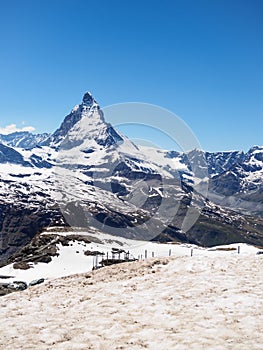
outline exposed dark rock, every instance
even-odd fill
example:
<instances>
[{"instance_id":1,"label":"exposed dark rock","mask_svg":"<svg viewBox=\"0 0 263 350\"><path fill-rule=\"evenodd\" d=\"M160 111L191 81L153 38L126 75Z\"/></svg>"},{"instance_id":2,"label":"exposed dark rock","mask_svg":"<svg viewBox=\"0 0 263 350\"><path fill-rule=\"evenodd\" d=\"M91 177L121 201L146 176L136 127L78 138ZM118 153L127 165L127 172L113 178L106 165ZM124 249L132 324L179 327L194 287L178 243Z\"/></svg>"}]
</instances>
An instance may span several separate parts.
<instances>
[{"instance_id":1,"label":"exposed dark rock","mask_svg":"<svg viewBox=\"0 0 263 350\"><path fill-rule=\"evenodd\" d=\"M44 278L40 278L42 279L37 279L30 282L29 285L29 286L33 286L41 284L45 281Z\"/></svg>"},{"instance_id":2,"label":"exposed dark rock","mask_svg":"<svg viewBox=\"0 0 263 350\"><path fill-rule=\"evenodd\" d=\"M0 261L15 253L19 248L29 243L34 236L43 228L48 226L54 222L59 222L63 224L63 218L59 210L55 207L47 209L43 203L40 203L34 207L33 206L17 204L0 203L0 230L1 234L0 251Z\"/></svg>"},{"instance_id":3,"label":"exposed dark rock","mask_svg":"<svg viewBox=\"0 0 263 350\"><path fill-rule=\"evenodd\" d=\"M84 104L88 106L92 106L94 102L95 104L96 102L90 92L86 92L83 97L83 100L82 100Z\"/></svg>"},{"instance_id":4,"label":"exposed dark rock","mask_svg":"<svg viewBox=\"0 0 263 350\"><path fill-rule=\"evenodd\" d=\"M15 269L19 269L24 270L30 269L31 266L26 262L17 262L13 264L13 268Z\"/></svg>"},{"instance_id":5,"label":"exposed dark rock","mask_svg":"<svg viewBox=\"0 0 263 350\"><path fill-rule=\"evenodd\" d=\"M107 135L106 139L104 135L101 137L96 138L96 142L100 145L104 147L107 147L122 143L123 141L122 137L118 134L112 126L108 125L107 129L105 130L105 134Z\"/></svg>"},{"instance_id":6,"label":"exposed dark rock","mask_svg":"<svg viewBox=\"0 0 263 350\"><path fill-rule=\"evenodd\" d=\"M52 261L52 257L58 256L58 244L62 244L64 246L69 246L70 241L80 241L87 244L91 242L87 237L80 235L75 234L71 234L64 236L57 234L41 234L39 233L33 237L33 238L28 244L24 246L10 257L2 261L0 265L4 266L8 264L14 263L13 267L17 269L24 269L31 268L33 263L49 263Z\"/></svg>"},{"instance_id":7,"label":"exposed dark rock","mask_svg":"<svg viewBox=\"0 0 263 350\"><path fill-rule=\"evenodd\" d=\"M88 250L83 253L87 256L91 256L104 255L104 253L97 251L92 251Z\"/></svg>"},{"instance_id":8,"label":"exposed dark rock","mask_svg":"<svg viewBox=\"0 0 263 350\"><path fill-rule=\"evenodd\" d=\"M52 167L52 164L44 160L40 157L34 154L31 157L30 155L30 160L33 165L39 168L48 168L48 169Z\"/></svg>"},{"instance_id":9,"label":"exposed dark rock","mask_svg":"<svg viewBox=\"0 0 263 350\"><path fill-rule=\"evenodd\" d=\"M12 288L17 291L22 291L26 289L27 289L27 283L23 281L14 281L7 286L10 288Z\"/></svg>"},{"instance_id":10,"label":"exposed dark rock","mask_svg":"<svg viewBox=\"0 0 263 350\"><path fill-rule=\"evenodd\" d=\"M17 164L22 165L26 167L31 167L31 164L28 162L26 162L21 154L12 148L4 145L0 143L0 163L6 163Z\"/></svg>"},{"instance_id":11,"label":"exposed dark rock","mask_svg":"<svg viewBox=\"0 0 263 350\"><path fill-rule=\"evenodd\" d=\"M10 288L8 283L0 283L0 297L11 293L15 291L13 288Z\"/></svg>"},{"instance_id":12,"label":"exposed dark rock","mask_svg":"<svg viewBox=\"0 0 263 350\"><path fill-rule=\"evenodd\" d=\"M11 293L25 290L28 287L26 282L20 281L14 281L11 283L0 283L0 297Z\"/></svg>"}]
</instances>

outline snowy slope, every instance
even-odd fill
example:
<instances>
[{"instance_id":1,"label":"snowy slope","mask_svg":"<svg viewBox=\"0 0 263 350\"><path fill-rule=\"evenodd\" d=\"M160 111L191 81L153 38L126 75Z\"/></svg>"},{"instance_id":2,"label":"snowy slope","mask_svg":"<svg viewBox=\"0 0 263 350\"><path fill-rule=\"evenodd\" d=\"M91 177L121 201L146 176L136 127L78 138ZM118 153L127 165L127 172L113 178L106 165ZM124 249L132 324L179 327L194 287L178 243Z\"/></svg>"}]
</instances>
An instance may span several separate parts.
<instances>
[{"instance_id":1,"label":"snowy slope","mask_svg":"<svg viewBox=\"0 0 263 350\"><path fill-rule=\"evenodd\" d=\"M211 349L216 350L261 350L263 342L262 329L263 318L262 313L263 305L262 282L262 256L249 253L238 255L230 251L198 251L198 255L176 255L168 259L152 259L112 266L97 271L49 281L42 285L30 288L25 291L11 294L0 299L0 330L1 338L0 349L6 350L31 349L55 349L132 350L146 349L155 350Z\"/></svg>"},{"instance_id":2,"label":"snowy slope","mask_svg":"<svg viewBox=\"0 0 263 350\"><path fill-rule=\"evenodd\" d=\"M21 280L28 283L33 280L43 278L47 280L60 277L91 271L95 263L95 257L91 255L90 256L84 255L85 251L98 252L105 255L94 254L98 256L97 265L99 266L100 261L107 256L111 258L113 249L123 250L131 255L129 256L139 260L151 257L186 256L194 255L195 256L220 256L226 251L230 252L227 254L237 255L239 249L241 255L255 255L258 250L258 248L244 244L234 244L226 246L215 247L210 249L201 247L191 244L167 243L166 244L126 239L127 238L113 236L93 230L86 231L78 229L65 231L50 227L49 229L41 234L45 236L53 235L55 241L58 235L64 237L74 237L65 245L58 241L55 245L57 249L57 253L49 263L34 262L34 256L31 249L30 254L23 256L22 261L27 261L31 267L25 270L13 267L13 263L0 268L0 275L12 277L7 280L10 282L17 280ZM8 281L0 278L0 283ZM123 253L119 257L124 258ZM15 258L16 263L20 260Z\"/></svg>"}]
</instances>

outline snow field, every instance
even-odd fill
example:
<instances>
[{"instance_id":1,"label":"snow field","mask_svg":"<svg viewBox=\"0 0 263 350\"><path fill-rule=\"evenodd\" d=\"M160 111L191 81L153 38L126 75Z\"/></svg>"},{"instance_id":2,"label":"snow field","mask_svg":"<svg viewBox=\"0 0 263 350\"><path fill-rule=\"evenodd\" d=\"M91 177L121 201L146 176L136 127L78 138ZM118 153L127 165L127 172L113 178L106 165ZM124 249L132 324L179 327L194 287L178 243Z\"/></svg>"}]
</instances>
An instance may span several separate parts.
<instances>
[{"instance_id":1,"label":"snow field","mask_svg":"<svg viewBox=\"0 0 263 350\"><path fill-rule=\"evenodd\" d=\"M239 255L223 251L210 254L153 259L116 265L91 272L53 280L25 291L11 294L0 299L0 349L10 350L21 349L54 349L135 350L139 349L162 350L193 349L228 350L262 350L263 346L262 323L263 325L262 255L251 254Z\"/></svg>"}]
</instances>

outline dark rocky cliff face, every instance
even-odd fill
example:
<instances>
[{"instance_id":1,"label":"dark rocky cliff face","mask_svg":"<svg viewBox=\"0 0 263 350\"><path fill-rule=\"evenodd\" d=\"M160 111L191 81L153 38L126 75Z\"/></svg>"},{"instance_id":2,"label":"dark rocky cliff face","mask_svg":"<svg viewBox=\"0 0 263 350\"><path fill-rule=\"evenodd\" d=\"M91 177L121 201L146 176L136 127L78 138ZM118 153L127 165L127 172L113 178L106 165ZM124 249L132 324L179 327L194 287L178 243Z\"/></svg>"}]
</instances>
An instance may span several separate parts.
<instances>
[{"instance_id":1,"label":"dark rocky cliff face","mask_svg":"<svg viewBox=\"0 0 263 350\"><path fill-rule=\"evenodd\" d=\"M30 166L31 166L30 163L25 161L21 154L12 148L4 145L0 143L0 163L4 163L4 164L8 163L15 164L19 164L25 166L25 167Z\"/></svg>"},{"instance_id":2,"label":"dark rocky cliff face","mask_svg":"<svg viewBox=\"0 0 263 350\"><path fill-rule=\"evenodd\" d=\"M30 242L30 241L35 235L38 232L43 228L48 226L51 224L63 224L63 220L62 216L57 208L51 209L47 209L40 202L38 206L33 208L31 207L12 204L8 204L0 203L0 230L1 234L0 247L0 260L4 259L16 252L20 247Z\"/></svg>"}]
</instances>

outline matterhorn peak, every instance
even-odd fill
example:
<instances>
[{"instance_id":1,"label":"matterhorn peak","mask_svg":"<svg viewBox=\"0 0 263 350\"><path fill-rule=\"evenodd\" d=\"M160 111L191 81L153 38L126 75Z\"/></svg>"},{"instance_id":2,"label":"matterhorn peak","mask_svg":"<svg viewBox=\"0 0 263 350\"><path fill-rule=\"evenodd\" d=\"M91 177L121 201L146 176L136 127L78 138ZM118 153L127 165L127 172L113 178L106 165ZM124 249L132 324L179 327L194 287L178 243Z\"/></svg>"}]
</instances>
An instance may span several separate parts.
<instances>
[{"instance_id":1,"label":"matterhorn peak","mask_svg":"<svg viewBox=\"0 0 263 350\"><path fill-rule=\"evenodd\" d=\"M49 138L44 145L48 145L52 147L59 147L63 144L63 148L76 145L76 139L81 139L82 143L84 139L93 139L98 145L107 145L107 146L123 142L123 139L113 127L105 121L104 116L102 111L90 92L86 92L83 97L82 102L74 107L71 111L69 115L66 116L60 126Z\"/></svg>"},{"instance_id":2,"label":"matterhorn peak","mask_svg":"<svg viewBox=\"0 0 263 350\"><path fill-rule=\"evenodd\" d=\"M82 100L83 104L84 104L88 106L92 106L93 104L97 104L97 103L90 92L86 92L84 95Z\"/></svg>"},{"instance_id":3,"label":"matterhorn peak","mask_svg":"<svg viewBox=\"0 0 263 350\"><path fill-rule=\"evenodd\" d=\"M88 118L90 119L89 123L97 124L98 122L105 123L103 116L103 112L100 109L98 104L95 100L90 92L86 92L84 95L81 103L77 105L71 110L70 114L65 117L62 123L58 129L51 135L44 145L58 146L66 136L72 128L84 118L90 117ZM86 128L88 129L88 127L86 124ZM87 121L85 123L87 124Z\"/></svg>"}]
</instances>

